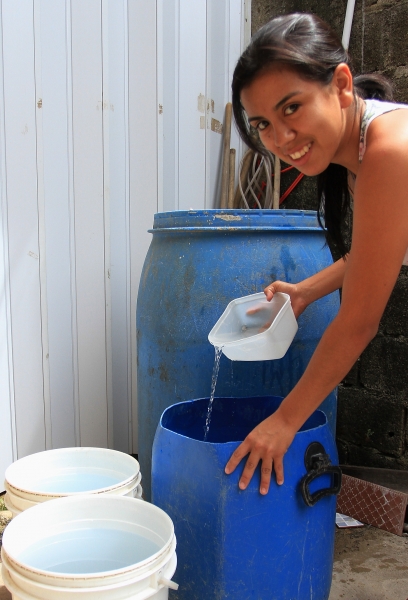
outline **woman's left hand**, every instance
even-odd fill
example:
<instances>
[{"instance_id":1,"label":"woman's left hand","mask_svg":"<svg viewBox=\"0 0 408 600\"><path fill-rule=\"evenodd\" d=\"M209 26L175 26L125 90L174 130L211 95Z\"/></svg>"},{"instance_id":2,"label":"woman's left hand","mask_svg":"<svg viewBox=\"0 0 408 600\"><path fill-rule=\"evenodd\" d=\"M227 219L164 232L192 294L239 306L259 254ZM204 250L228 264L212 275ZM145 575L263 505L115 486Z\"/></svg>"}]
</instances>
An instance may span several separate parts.
<instances>
[{"instance_id":1,"label":"woman's left hand","mask_svg":"<svg viewBox=\"0 0 408 600\"><path fill-rule=\"evenodd\" d=\"M264 495L268 493L270 484L272 471L275 470L275 475L277 483L281 485L284 481L283 458L293 439L296 433L290 425L286 422L278 409L275 413L263 421L256 427L251 432L233 453L225 468L226 475L232 473L243 458L249 454L247 461L239 482L240 489L244 490L248 485L259 462L262 461L261 474L260 493Z\"/></svg>"}]
</instances>

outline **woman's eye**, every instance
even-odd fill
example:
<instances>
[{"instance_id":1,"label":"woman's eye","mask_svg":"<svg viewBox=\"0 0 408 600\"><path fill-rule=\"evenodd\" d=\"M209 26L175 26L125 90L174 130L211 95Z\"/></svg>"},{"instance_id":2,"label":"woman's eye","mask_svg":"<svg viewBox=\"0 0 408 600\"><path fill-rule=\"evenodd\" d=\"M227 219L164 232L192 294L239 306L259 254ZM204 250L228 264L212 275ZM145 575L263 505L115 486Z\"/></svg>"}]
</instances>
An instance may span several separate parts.
<instances>
[{"instance_id":1,"label":"woman's eye","mask_svg":"<svg viewBox=\"0 0 408 600\"><path fill-rule=\"evenodd\" d=\"M268 125L268 122L266 121L261 121L256 125L256 129L259 131L261 131L265 130Z\"/></svg>"},{"instance_id":2,"label":"woman's eye","mask_svg":"<svg viewBox=\"0 0 408 600\"><path fill-rule=\"evenodd\" d=\"M297 104L292 104L288 106L287 106L284 111L285 116L288 116L293 114L298 109L299 105Z\"/></svg>"}]
</instances>

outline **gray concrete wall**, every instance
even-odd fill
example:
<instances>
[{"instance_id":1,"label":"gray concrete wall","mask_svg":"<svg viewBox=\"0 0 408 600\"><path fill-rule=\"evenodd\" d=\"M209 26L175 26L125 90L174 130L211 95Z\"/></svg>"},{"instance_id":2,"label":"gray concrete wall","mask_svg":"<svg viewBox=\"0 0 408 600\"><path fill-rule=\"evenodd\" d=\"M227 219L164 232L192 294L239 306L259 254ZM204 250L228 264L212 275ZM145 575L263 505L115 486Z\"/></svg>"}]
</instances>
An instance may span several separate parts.
<instances>
[{"instance_id":1,"label":"gray concrete wall","mask_svg":"<svg viewBox=\"0 0 408 600\"><path fill-rule=\"evenodd\" d=\"M339 387L338 430L338 445L341 463L402 469L408 468L408 267L402 267L399 277L382 319L379 332ZM396 101L408 103L408 0L357 0L349 48L356 73L367 72L379 72L389 77L394 82ZM252 0L252 22L254 31L273 16L294 11L314 12L331 24L341 39L347 0ZM316 209L317 202L315 180L306 176L282 207L302 209ZM291 172L282 176L282 192L286 189L297 175ZM376 198L372 202L382 201Z\"/></svg>"}]
</instances>

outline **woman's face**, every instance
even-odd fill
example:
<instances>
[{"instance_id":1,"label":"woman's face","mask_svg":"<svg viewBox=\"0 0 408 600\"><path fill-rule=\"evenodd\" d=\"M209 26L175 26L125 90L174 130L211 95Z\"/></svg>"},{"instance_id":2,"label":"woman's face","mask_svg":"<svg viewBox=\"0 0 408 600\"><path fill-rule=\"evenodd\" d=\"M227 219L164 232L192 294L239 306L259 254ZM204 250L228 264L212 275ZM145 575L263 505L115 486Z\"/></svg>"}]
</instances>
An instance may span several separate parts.
<instances>
[{"instance_id":1,"label":"woman's face","mask_svg":"<svg viewBox=\"0 0 408 600\"><path fill-rule=\"evenodd\" d=\"M344 110L353 100L349 93L345 101L343 86L344 82L339 85L335 75L331 84L325 85L303 79L292 69L276 67L260 75L247 87L241 91L241 102L247 114L250 124L258 131L260 139L265 147L283 161L294 166L300 171L308 175L317 175L326 169L330 162L340 162L345 151L346 116Z\"/></svg>"}]
</instances>

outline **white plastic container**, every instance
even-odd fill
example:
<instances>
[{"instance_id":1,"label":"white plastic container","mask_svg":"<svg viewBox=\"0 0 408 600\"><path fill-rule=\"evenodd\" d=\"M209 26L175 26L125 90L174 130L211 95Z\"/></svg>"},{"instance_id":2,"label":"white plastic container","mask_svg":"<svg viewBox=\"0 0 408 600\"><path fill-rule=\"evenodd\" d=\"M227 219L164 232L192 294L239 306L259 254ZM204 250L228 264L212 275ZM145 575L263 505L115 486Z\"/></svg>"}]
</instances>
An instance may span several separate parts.
<instances>
[{"instance_id":1,"label":"white plastic container","mask_svg":"<svg viewBox=\"0 0 408 600\"><path fill-rule=\"evenodd\" d=\"M14 517L21 512L38 504L49 500L72 495L94 494L127 496L140 498L142 494L140 467L138 461L129 455L118 451L100 448L65 448L36 453L20 459L8 467L5 474L5 487L6 491L5 504Z\"/></svg>"},{"instance_id":2,"label":"white plastic container","mask_svg":"<svg viewBox=\"0 0 408 600\"><path fill-rule=\"evenodd\" d=\"M208 339L215 347L221 347L224 354L232 360L251 361L271 360L282 358L288 349L298 329L298 325L291 306L289 294L276 292L270 302L266 300L265 294L261 292L231 301L209 334Z\"/></svg>"},{"instance_id":3,"label":"white plastic container","mask_svg":"<svg viewBox=\"0 0 408 600\"><path fill-rule=\"evenodd\" d=\"M19 515L9 524L4 533L2 547L2 577L5 585L12 595L12 600L126 600L144 600L148 598L167 600L169 587L177 590L178 585L171 581L177 562L175 550L176 546L173 524L169 516L156 506L140 500L117 496L93 496L60 498L38 505Z\"/></svg>"}]
</instances>

